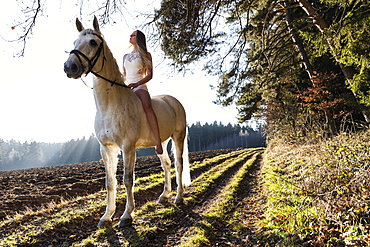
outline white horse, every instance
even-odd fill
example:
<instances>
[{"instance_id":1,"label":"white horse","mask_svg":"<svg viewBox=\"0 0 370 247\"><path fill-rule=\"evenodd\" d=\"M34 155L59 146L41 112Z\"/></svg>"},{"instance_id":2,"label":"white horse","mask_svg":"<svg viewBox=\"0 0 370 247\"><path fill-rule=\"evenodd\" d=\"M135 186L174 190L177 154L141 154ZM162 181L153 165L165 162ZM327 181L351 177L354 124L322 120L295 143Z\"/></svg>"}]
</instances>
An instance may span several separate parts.
<instances>
[{"instance_id":1,"label":"white horse","mask_svg":"<svg viewBox=\"0 0 370 247\"><path fill-rule=\"evenodd\" d=\"M124 169L124 182L127 194L125 211L120 220L119 226L123 227L132 224L132 213L134 209L133 183L134 179L134 165L136 158L136 148L143 148L155 146L156 141L148 122L140 100L134 92L124 84L123 78L116 61L101 34L98 22L95 16L93 23L94 30L84 28L80 21L76 18L76 26L80 33L78 39L74 42L75 48L71 51L68 59L63 66L68 77L78 79L81 75L90 73L94 74L93 91L97 110L95 120L95 132L100 145L101 154L105 164L106 174L107 204L105 213L100 220L98 226L104 226L111 223L116 207L115 203L116 197L116 184L117 156L121 149L123 153ZM182 203L184 186L190 185L190 173L188 161L187 131L185 110L179 101L168 95L152 97L152 106L157 116L161 140L166 140L162 142L163 154L159 156L164 172L164 190L159 198L160 202L167 200L171 189L170 167L171 163L166 148L170 138L174 144L177 190L175 201L176 204Z\"/></svg>"}]
</instances>

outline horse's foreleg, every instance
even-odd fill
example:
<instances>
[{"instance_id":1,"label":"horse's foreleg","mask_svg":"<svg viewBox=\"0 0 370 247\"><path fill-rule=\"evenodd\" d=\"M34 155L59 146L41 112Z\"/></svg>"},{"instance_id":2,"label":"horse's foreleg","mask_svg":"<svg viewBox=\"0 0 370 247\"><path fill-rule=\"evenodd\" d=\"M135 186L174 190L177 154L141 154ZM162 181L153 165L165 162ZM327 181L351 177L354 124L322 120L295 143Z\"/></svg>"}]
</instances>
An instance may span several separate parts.
<instances>
[{"instance_id":1,"label":"horse's foreleg","mask_svg":"<svg viewBox=\"0 0 370 247\"><path fill-rule=\"evenodd\" d=\"M159 198L159 202L165 202L168 200L169 194L171 191L171 180L170 173L171 161L168 155L167 148L168 141L167 141L162 144L163 154L158 156L160 159L162 167L164 171L164 188L163 192L160 196Z\"/></svg>"},{"instance_id":2,"label":"horse's foreleg","mask_svg":"<svg viewBox=\"0 0 370 247\"><path fill-rule=\"evenodd\" d=\"M106 173L106 180L107 198L107 202L106 211L100 220L98 225L99 227L111 224L112 219L111 218L115 211L116 207L115 201L116 197L116 187L117 183L116 179L117 163L117 159L119 148L115 146L105 146L101 145L101 154L104 161Z\"/></svg>"},{"instance_id":3,"label":"horse's foreleg","mask_svg":"<svg viewBox=\"0 0 370 247\"><path fill-rule=\"evenodd\" d=\"M125 147L123 156L124 158L124 182L126 189L126 205L124 213L121 217L120 220L119 226L121 227L128 226L132 224L132 217L131 215L133 211L135 206L134 201L134 194L133 190L134 180L134 167L136 156L136 152L135 148L126 148Z\"/></svg>"}]
</instances>

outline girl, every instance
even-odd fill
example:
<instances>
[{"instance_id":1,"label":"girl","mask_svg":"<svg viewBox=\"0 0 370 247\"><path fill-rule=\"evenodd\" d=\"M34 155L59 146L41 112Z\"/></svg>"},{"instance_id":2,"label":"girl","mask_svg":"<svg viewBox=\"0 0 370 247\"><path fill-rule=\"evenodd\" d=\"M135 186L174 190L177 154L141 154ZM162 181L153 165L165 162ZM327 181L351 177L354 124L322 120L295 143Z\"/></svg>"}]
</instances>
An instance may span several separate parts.
<instances>
[{"instance_id":1,"label":"girl","mask_svg":"<svg viewBox=\"0 0 370 247\"><path fill-rule=\"evenodd\" d=\"M138 30L133 32L130 36L130 42L133 46L132 52L124 55L123 60L123 72L125 80L128 84L138 96L140 98L150 126L153 133L156 139L156 154L163 154L157 119L155 114L152 108L151 102L151 98L147 88L146 83L151 80L153 76L153 72L152 59L151 54L147 51L145 34Z\"/></svg>"}]
</instances>

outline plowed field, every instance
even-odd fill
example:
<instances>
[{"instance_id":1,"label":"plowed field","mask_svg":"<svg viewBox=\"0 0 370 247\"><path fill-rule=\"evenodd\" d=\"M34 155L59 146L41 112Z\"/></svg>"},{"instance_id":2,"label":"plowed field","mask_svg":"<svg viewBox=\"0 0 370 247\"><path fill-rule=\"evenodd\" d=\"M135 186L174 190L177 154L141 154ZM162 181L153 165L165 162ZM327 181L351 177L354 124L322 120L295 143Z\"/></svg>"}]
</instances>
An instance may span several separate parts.
<instances>
[{"instance_id":1,"label":"plowed field","mask_svg":"<svg viewBox=\"0 0 370 247\"><path fill-rule=\"evenodd\" d=\"M125 205L125 194L122 182L122 161L119 162L118 176L117 211L113 219L114 223L111 227L98 229L97 224L105 209L104 166L101 162L93 162L23 170L0 172L1 189L0 202L0 246L254 246L263 245L263 241L259 240L253 224L262 217L261 206L263 199L259 194L260 186L258 181L262 149L245 149L241 150L218 150L190 153L190 164L192 183L185 191L183 205L177 206L173 204L174 192L169 203L161 204L157 202L163 186L163 174L158 157L138 157L135 170L135 200L136 206L132 227L119 228L117 224ZM176 186L174 178L172 188Z\"/></svg>"}]
</instances>

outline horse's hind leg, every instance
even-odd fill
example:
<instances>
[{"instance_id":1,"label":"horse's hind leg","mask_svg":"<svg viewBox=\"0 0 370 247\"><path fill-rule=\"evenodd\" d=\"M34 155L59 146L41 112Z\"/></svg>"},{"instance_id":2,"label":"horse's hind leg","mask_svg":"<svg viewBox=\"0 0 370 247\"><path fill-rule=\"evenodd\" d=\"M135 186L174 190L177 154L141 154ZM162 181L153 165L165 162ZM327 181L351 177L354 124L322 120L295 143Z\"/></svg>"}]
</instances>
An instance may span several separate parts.
<instances>
[{"instance_id":1,"label":"horse's hind leg","mask_svg":"<svg viewBox=\"0 0 370 247\"><path fill-rule=\"evenodd\" d=\"M184 141L186 137L186 128L182 131L174 134L173 136L173 140L175 145L175 150L174 148L175 154L175 162L176 174L177 190L177 194L175 200L175 204L181 204L183 201L183 193L184 189L183 182L183 156L184 148L188 148L184 146Z\"/></svg>"},{"instance_id":2,"label":"horse's hind leg","mask_svg":"<svg viewBox=\"0 0 370 247\"><path fill-rule=\"evenodd\" d=\"M159 202L167 202L169 195L169 194L171 191L171 180L170 173L171 161L168 154L167 149L167 145L169 141L169 140L166 141L162 143L163 154L158 156L160 159L162 167L164 171L164 188L163 192L160 196L159 198Z\"/></svg>"},{"instance_id":3,"label":"horse's hind leg","mask_svg":"<svg viewBox=\"0 0 370 247\"><path fill-rule=\"evenodd\" d=\"M117 163L117 159L119 148L115 146L111 145L112 146L107 146L101 145L100 149L102 157L104 161L106 173L106 180L107 198L107 202L106 211L100 220L98 226L101 227L111 223L111 218L115 211L116 207L115 201L116 197L116 187L117 183L116 179Z\"/></svg>"}]
</instances>

